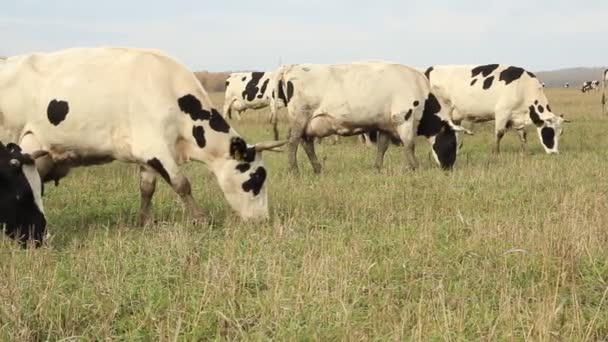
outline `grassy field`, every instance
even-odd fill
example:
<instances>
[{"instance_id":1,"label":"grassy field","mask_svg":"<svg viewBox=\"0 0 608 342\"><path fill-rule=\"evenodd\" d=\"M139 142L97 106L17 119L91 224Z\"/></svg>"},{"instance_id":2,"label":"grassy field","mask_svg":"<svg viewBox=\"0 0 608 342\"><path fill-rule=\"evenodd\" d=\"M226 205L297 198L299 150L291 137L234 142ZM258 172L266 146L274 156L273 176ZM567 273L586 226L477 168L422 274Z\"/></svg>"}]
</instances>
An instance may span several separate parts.
<instances>
[{"instance_id":1,"label":"grassy field","mask_svg":"<svg viewBox=\"0 0 608 342\"><path fill-rule=\"evenodd\" d=\"M315 177L303 152L299 156L301 176L288 176L285 154L268 153L270 221L262 224L243 224L229 207L211 173L200 163L186 166L195 196L211 218L208 226L192 226L176 195L164 184L160 184L154 202L158 224L144 229L134 225L139 205L137 166L116 163L101 167L77 169L57 187L49 186L44 201L53 236L43 249L23 251L6 238L0 240L0 341L67 340L261 340L491 340L586 341L608 340L608 119L601 116L598 93L583 94L576 90L549 89L552 109L572 119L560 142L561 155L544 155L533 127L529 127L530 154L520 154L518 136L510 131L504 139L502 155L491 154L493 123L474 125L475 135L466 139L454 172L444 173L433 164L426 141L418 140L417 155L422 167L414 172L406 171L404 150L391 146L381 175L372 168L374 150L357 144L354 138L344 138L337 144L317 147L325 168L322 175ZM250 143L272 137L264 113L249 112L234 126ZM221 108L222 94L212 95L215 105Z\"/></svg>"}]
</instances>

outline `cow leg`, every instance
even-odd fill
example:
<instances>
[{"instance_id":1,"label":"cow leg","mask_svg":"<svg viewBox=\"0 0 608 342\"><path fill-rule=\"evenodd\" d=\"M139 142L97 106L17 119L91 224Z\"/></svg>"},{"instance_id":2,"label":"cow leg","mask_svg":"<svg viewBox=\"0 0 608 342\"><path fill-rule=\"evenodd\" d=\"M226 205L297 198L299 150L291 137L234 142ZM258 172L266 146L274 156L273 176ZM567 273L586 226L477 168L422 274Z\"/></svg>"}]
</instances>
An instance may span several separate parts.
<instances>
[{"instance_id":1,"label":"cow leg","mask_svg":"<svg viewBox=\"0 0 608 342\"><path fill-rule=\"evenodd\" d=\"M204 217L201 209L195 201L191 192L191 186L189 180L180 172L177 164L170 154L166 154L165 157L154 157L150 159L147 159L146 165L152 168L157 174L161 175L166 182L171 185L174 191L179 195L187 209L195 220L203 221ZM142 208L144 205L142 202Z\"/></svg>"},{"instance_id":2,"label":"cow leg","mask_svg":"<svg viewBox=\"0 0 608 342\"><path fill-rule=\"evenodd\" d=\"M390 142L390 138L386 133L378 132L377 140L376 145L377 143L377 152L374 167L379 171L382 169L383 165L384 156L389 146Z\"/></svg>"},{"instance_id":3,"label":"cow leg","mask_svg":"<svg viewBox=\"0 0 608 342\"><path fill-rule=\"evenodd\" d=\"M504 135L506 131L508 122L509 122L509 115L501 115L498 113L496 113L495 126L495 144L494 153L499 154L500 152L500 142Z\"/></svg>"},{"instance_id":4,"label":"cow leg","mask_svg":"<svg viewBox=\"0 0 608 342\"><path fill-rule=\"evenodd\" d=\"M405 122L405 123L399 126L397 130L400 138L404 145L405 151L406 160L410 169L414 170L418 168L419 164L415 156L415 145L414 141L415 135L417 131L417 123L408 121Z\"/></svg>"},{"instance_id":5,"label":"cow leg","mask_svg":"<svg viewBox=\"0 0 608 342\"><path fill-rule=\"evenodd\" d=\"M308 157L313 168L313 170L315 174L319 174L321 171L322 166L321 165L318 160L315 152L314 143L314 138L312 137L304 137L301 141L302 146Z\"/></svg>"},{"instance_id":6,"label":"cow leg","mask_svg":"<svg viewBox=\"0 0 608 342\"><path fill-rule=\"evenodd\" d=\"M521 151L523 152L527 152L527 133L525 129L526 128L519 128L517 129L516 130L518 135L520 139L521 145Z\"/></svg>"},{"instance_id":7,"label":"cow leg","mask_svg":"<svg viewBox=\"0 0 608 342\"><path fill-rule=\"evenodd\" d=\"M297 162L297 152L298 146L302 140L302 136L304 132L305 125L302 121L297 119L298 115L292 120L291 126L289 131L288 146L288 171L292 173L299 173Z\"/></svg>"},{"instance_id":8,"label":"cow leg","mask_svg":"<svg viewBox=\"0 0 608 342\"><path fill-rule=\"evenodd\" d=\"M151 201L155 191L156 187L156 173L149 170L143 167L140 167L140 185L141 201L139 221L139 225L144 226L151 223L151 215L152 203Z\"/></svg>"},{"instance_id":9,"label":"cow leg","mask_svg":"<svg viewBox=\"0 0 608 342\"><path fill-rule=\"evenodd\" d=\"M410 168L413 170L417 169L419 165L417 160L415 156L415 144L413 140L410 140L406 141L402 139L405 149L406 159Z\"/></svg>"}]
</instances>

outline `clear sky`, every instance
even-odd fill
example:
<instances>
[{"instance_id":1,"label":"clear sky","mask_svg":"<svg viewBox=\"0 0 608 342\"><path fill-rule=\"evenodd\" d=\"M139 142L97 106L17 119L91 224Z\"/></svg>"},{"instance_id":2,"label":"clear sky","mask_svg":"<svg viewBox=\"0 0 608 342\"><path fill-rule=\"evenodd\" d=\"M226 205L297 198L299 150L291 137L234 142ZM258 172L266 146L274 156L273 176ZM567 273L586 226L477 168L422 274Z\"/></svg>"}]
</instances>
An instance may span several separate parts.
<instances>
[{"instance_id":1,"label":"clear sky","mask_svg":"<svg viewBox=\"0 0 608 342\"><path fill-rule=\"evenodd\" d=\"M486 0L482 1L464 0L383 1L333 0L214 0L3 0L0 9L0 55L11 55L39 51L52 51L74 46L122 46L158 48L177 58L195 70L265 70L275 68L280 63L335 63L362 60L388 60L420 67L436 64L456 64L503 63L519 65L536 71L567 67L608 65L608 0Z\"/></svg>"}]
</instances>

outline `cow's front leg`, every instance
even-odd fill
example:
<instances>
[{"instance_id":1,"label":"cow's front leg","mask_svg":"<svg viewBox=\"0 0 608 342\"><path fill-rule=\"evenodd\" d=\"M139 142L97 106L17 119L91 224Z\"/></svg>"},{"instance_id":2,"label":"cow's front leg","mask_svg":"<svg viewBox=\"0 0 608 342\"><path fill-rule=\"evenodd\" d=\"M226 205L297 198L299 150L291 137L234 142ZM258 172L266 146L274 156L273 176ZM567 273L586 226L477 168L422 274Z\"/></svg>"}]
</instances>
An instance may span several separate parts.
<instances>
[{"instance_id":1,"label":"cow's front leg","mask_svg":"<svg viewBox=\"0 0 608 342\"><path fill-rule=\"evenodd\" d=\"M139 225L144 226L152 222L152 217L151 213L152 205L152 198L154 194L156 187L156 173L147 169L143 165L140 169L140 186L141 202L139 218Z\"/></svg>"},{"instance_id":2,"label":"cow's front leg","mask_svg":"<svg viewBox=\"0 0 608 342\"><path fill-rule=\"evenodd\" d=\"M377 152L374 167L379 171L381 170L383 166L383 162L385 154L388 148L390 143L390 139L388 135L385 133L378 131L376 145L377 143Z\"/></svg>"},{"instance_id":3,"label":"cow's front leg","mask_svg":"<svg viewBox=\"0 0 608 342\"><path fill-rule=\"evenodd\" d=\"M417 160L415 156L415 144L413 140L414 139L410 140L406 140L408 141L403 140L403 142L405 149L405 153L407 162L410 169L413 170L417 169L419 165Z\"/></svg>"},{"instance_id":4,"label":"cow's front leg","mask_svg":"<svg viewBox=\"0 0 608 342\"><path fill-rule=\"evenodd\" d=\"M507 129L507 124L509 121L509 115L502 114L496 113L495 126L495 142L494 153L499 154L500 152L500 143Z\"/></svg>"},{"instance_id":5,"label":"cow's front leg","mask_svg":"<svg viewBox=\"0 0 608 342\"><path fill-rule=\"evenodd\" d=\"M518 135L521 143L521 148L520 148L522 153L526 153L528 151L527 146L527 133L524 127L516 129Z\"/></svg>"},{"instance_id":6,"label":"cow's front leg","mask_svg":"<svg viewBox=\"0 0 608 342\"><path fill-rule=\"evenodd\" d=\"M308 157L313 168L313 170L315 174L319 174L321 171L322 167L317 158L314 146L314 137L303 137L301 141L302 146Z\"/></svg>"}]
</instances>

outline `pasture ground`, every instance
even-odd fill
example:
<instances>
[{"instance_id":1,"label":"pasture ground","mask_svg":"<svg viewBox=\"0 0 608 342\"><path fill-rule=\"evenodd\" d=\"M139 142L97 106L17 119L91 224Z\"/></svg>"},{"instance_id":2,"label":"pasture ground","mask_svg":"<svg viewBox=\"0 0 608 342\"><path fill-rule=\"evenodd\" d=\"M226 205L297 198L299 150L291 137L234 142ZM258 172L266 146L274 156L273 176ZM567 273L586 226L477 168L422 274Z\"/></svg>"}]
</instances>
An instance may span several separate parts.
<instances>
[{"instance_id":1,"label":"pasture ground","mask_svg":"<svg viewBox=\"0 0 608 342\"><path fill-rule=\"evenodd\" d=\"M371 168L375 151L357 144L355 138L344 138L336 145L319 145L318 152L325 166L324 173L315 177L303 153L299 154L301 176L288 176L285 154L266 153L271 220L263 224L242 224L229 207L211 174L201 163L186 166L195 196L211 218L208 226L192 226L177 196L160 181L154 201L157 225L141 229L134 224L139 205L137 166L118 163L76 170L57 187L49 184L44 201L53 236L43 249L23 251L6 238L0 239L0 341L62 340L210 340L214 339L339 340L607 340L608 331L608 119L601 116L598 93L582 94L577 90L548 89L552 108L572 119L560 141L560 156L544 155L533 127L529 128L530 154L520 154L518 137L511 131L505 137L501 156L491 154L493 123L474 125L475 136L466 137L455 171L445 174L432 163L426 141L416 141L420 170L406 171L403 149L391 146L381 175ZM250 142L271 138L266 111L244 113L244 120L230 123ZM222 94L212 94L215 105L221 109ZM287 130L283 114L282 135Z\"/></svg>"}]
</instances>

